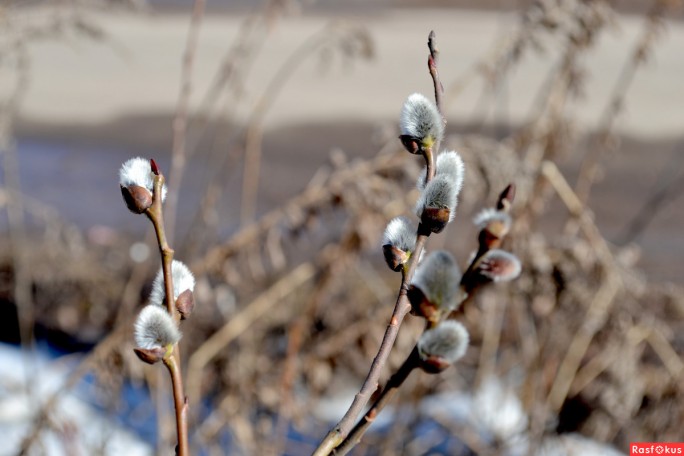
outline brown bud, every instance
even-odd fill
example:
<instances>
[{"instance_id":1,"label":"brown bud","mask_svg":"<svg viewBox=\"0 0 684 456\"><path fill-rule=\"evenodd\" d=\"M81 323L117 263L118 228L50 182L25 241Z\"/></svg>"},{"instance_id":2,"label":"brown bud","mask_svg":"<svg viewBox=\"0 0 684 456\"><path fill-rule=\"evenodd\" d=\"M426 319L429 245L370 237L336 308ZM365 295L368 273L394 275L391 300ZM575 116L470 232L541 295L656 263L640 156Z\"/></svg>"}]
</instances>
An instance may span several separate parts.
<instances>
[{"instance_id":1,"label":"brown bud","mask_svg":"<svg viewBox=\"0 0 684 456\"><path fill-rule=\"evenodd\" d=\"M146 211L152 204L152 195L150 191L143 187L135 185L130 185L126 187L121 186L121 192L127 206L130 211L137 214L140 214Z\"/></svg>"},{"instance_id":2,"label":"brown bud","mask_svg":"<svg viewBox=\"0 0 684 456\"><path fill-rule=\"evenodd\" d=\"M408 291L407 296L412 306L412 314L423 317L430 322L436 323L440 319L441 315L440 306L437 304L430 301L422 290L415 285L411 285Z\"/></svg>"},{"instance_id":3,"label":"brown bud","mask_svg":"<svg viewBox=\"0 0 684 456\"><path fill-rule=\"evenodd\" d=\"M502 210L508 212L511 207L515 197L516 189L515 184L511 183L506 187L500 195L496 205L497 210Z\"/></svg>"},{"instance_id":4,"label":"brown bud","mask_svg":"<svg viewBox=\"0 0 684 456\"><path fill-rule=\"evenodd\" d=\"M401 135L399 137L403 145L407 151L413 154L422 154L422 147L421 143L419 139L409 135Z\"/></svg>"},{"instance_id":5,"label":"brown bud","mask_svg":"<svg viewBox=\"0 0 684 456\"><path fill-rule=\"evenodd\" d=\"M480 248L483 250L489 250L499 248L504 237L508 234L510 227L510 222L503 220L490 220L487 224L480 232L479 237Z\"/></svg>"},{"instance_id":6,"label":"brown bud","mask_svg":"<svg viewBox=\"0 0 684 456\"><path fill-rule=\"evenodd\" d=\"M441 232L446 226L450 220L451 212L450 208L443 208L425 207L421 215L421 224L431 232L436 233Z\"/></svg>"},{"instance_id":7,"label":"brown bud","mask_svg":"<svg viewBox=\"0 0 684 456\"><path fill-rule=\"evenodd\" d=\"M469 343L469 335L467 330L464 325L459 322L452 320L448 320L440 323L424 332L419 339L416 345L416 349L419 357L419 366L425 371L429 373L439 373L464 356Z\"/></svg>"},{"instance_id":8,"label":"brown bud","mask_svg":"<svg viewBox=\"0 0 684 456\"><path fill-rule=\"evenodd\" d=\"M150 159L150 164L152 173L155 175L160 175L160 171L159 170L155 160L154 159Z\"/></svg>"},{"instance_id":9,"label":"brown bud","mask_svg":"<svg viewBox=\"0 0 684 456\"><path fill-rule=\"evenodd\" d=\"M503 238L509 233L511 223L507 220L497 219L499 220L493 220L488 223L486 230L493 236L499 239Z\"/></svg>"},{"instance_id":10,"label":"brown bud","mask_svg":"<svg viewBox=\"0 0 684 456\"><path fill-rule=\"evenodd\" d=\"M522 266L519 259L514 255L503 250L493 249L486 253L479 262L474 270L477 275L478 281L485 283L488 282L506 282L515 279L520 275Z\"/></svg>"},{"instance_id":11,"label":"brown bud","mask_svg":"<svg viewBox=\"0 0 684 456\"><path fill-rule=\"evenodd\" d=\"M408 261L410 255L406 252L390 244L382 245L384 257L387 264L393 271L399 271L404 264Z\"/></svg>"},{"instance_id":12,"label":"brown bud","mask_svg":"<svg viewBox=\"0 0 684 456\"><path fill-rule=\"evenodd\" d=\"M479 248L481 252L487 251L491 249L499 247L501 243L501 239L493 236L485 229L480 231L478 239L479 244Z\"/></svg>"},{"instance_id":13,"label":"brown bud","mask_svg":"<svg viewBox=\"0 0 684 456\"><path fill-rule=\"evenodd\" d=\"M450 367L451 363L443 357L434 355L432 356L427 356L420 359L419 365L421 369L427 373L432 374L436 374L440 373Z\"/></svg>"},{"instance_id":14,"label":"brown bud","mask_svg":"<svg viewBox=\"0 0 684 456\"><path fill-rule=\"evenodd\" d=\"M166 354L166 350L162 347L157 347L149 349L141 348L134 348L134 352L140 360L148 364L154 364L162 360Z\"/></svg>"},{"instance_id":15,"label":"brown bud","mask_svg":"<svg viewBox=\"0 0 684 456\"><path fill-rule=\"evenodd\" d=\"M192 312L195 305L193 292L188 289L181 293L176 300L175 305L183 320L188 318Z\"/></svg>"}]
</instances>

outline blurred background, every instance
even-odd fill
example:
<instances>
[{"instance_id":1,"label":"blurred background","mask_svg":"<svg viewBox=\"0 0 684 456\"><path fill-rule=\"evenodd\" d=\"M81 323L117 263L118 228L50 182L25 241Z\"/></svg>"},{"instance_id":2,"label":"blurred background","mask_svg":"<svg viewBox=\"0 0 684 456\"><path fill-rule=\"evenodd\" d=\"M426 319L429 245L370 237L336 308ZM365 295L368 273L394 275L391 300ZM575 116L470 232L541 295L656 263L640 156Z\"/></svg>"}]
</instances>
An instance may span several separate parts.
<instances>
[{"instance_id":1,"label":"blurred background","mask_svg":"<svg viewBox=\"0 0 684 456\"><path fill-rule=\"evenodd\" d=\"M684 13L678 0L501 0L249 1L116 0L4 1L0 5L0 410L1 454L171 454L175 440L170 385L164 368L144 365L133 355L132 322L147 298L160 261L149 221L127 212L117 185L119 164L136 155L156 160L170 185L165 215L171 246L197 277L195 314L181 326L193 454L308 454L345 411L368 370L390 316L400 279L385 267L379 242L386 223L395 216L412 214L421 162L401 149L397 121L403 101L411 92L434 93L426 63L428 32L436 31L448 132L444 146L459 151L467 167L456 220L426 248L451 250L464 268L477 243L472 217L512 182L517 185L513 230L505 246L523 261L523 274L515 283L485 288L462 318L473 339L465 359L439 376L413 375L353 454L583 454L626 454L632 441L684 441L684 290L681 285L684 172ZM412 349L423 324L408 316L384 374L385 380Z\"/></svg>"}]
</instances>

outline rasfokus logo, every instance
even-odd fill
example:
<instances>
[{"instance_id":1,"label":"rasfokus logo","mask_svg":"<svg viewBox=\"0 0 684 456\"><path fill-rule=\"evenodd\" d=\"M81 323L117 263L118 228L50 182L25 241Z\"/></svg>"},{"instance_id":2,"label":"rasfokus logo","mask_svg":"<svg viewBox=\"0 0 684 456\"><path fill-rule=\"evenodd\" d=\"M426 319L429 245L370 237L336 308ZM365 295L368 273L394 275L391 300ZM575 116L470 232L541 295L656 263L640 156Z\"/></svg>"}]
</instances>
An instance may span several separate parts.
<instances>
[{"instance_id":1,"label":"rasfokus logo","mask_svg":"<svg viewBox=\"0 0 684 456\"><path fill-rule=\"evenodd\" d=\"M630 443L630 456L639 455L684 455L684 443L664 442L636 442L634 443Z\"/></svg>"}]
</instances>

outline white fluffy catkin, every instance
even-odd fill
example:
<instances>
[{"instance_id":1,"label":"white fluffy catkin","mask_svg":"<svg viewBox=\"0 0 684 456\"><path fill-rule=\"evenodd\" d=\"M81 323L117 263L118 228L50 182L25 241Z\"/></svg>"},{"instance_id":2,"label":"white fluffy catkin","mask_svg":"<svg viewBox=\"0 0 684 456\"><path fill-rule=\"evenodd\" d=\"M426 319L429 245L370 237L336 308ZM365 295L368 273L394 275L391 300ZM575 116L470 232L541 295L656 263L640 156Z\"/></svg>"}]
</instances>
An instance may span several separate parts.
<instances>
[{"instance_id":1,"label":"white fluffy catkin","mask_svg":"<svg viewBox=\"0 0 684 456\"><path fill-rule=\"evenodd\" d=\"M177 260L173 260L172 265L172 275L174 291L174 302L181 293L187 290L194 291L195 280L193 275L185 264ZM165 297L166 297L163 273L163 268L160 268L153 282L149 300L150 303L162 306L165 306Z\"/></svg>"},{"instance_id":2,"label":"white fluffy catkin","mask_svg":"<svg viewBox=\"0 0 684 456\"><path fill-rule=\"evenodd\" d=\"M181 334L176 325L173 319L164 308L156 305L147 305L139 314L134 327L134 336L137 347L145 349L150 349L164 347L177 343L181 339Z\"/></svg>"},{"instance_id":3,"label":"white fluffy catkin","mask_svg":"<svg viewBox=\"0 0 684 456\"><path fill-rule=\"evenodd\" d=\"M481 260L477 270L480 274L495 282L507 282L515 279L520 275L522 268L520 260L513 254L503 250L497 249L492 249L487 252Z\"/></svg>"},{"instance_id":4,"label":"white fluffy catkin","mask_svg":"<svg viewBox=\"0 0 684 456\"><path fill-rule=\"evenodd\" d=\"M442 140L444 133L444 126L441 115L434 104L424 96L418 93L414 93L407 98L402 108L400 118L400 127L402 135L406 135L419 139L424 146L429 147L434 143Z\"/></svg>"},{"instance_id":5,"label":"white fluffy catkin","mask_svg":"<svg viewBox=\"0 0 684 456\"><path fill-rule=\"evenodd\" d=\"M153 193L154 175L151 169L150 160L140 157L132 158L123 163L119 171L119 181L121 186L126 187L133 185L142 187ZM162 185L162 201L164 201L166 196L167 190L166 185Z\"/></svg>"},{"instance_id":6,"label":"white fluffy catkin","mask_svg":"<svg viewBox=\"0 0 684 456\"><path fill-rule=\"evenodd\" d=\"M485 208L480 211L473 219L473 223L480 229L485 228L490 222L497 221L502 223L506 228L506 230L510 229L512 223L512 219L510 215L506 212L498 210L494 208Z\"/></svg>"},{"instance_id":7,"label":"white fluffy catkin","mask_svg":"<svg viewBox=\"0 0 684 456\"><path fill-rule=\"evenodd\" d=\"M460 270L452 255L448 251L439 250L427 254L418 267L411 283L412 285L421 290L428 300L439 307L446 310L453 310L459 303L456 298L458 294L461 276Z\"/></svg>"},{"instance_id":8,"label":"white fluffy catkin","mask_svg":"<svg viewBox=\"0 0 684 456\"><path fill-rule=\"evenodd\" d=\"M442 176L452 181L458 195L462 189L465 173L465 166L463 161L459 154L455 151L446 151L438 155L435 161L435 176ZM423 190L425 186L425 182L427 173L427 168L425 167L419 177L416 185L419 190Z\"/></svg>"},{"instance_id":9,"label":"white fluffy catkin","mask_svg":"<svg viewBox=\"0 0 684 456\"><path fill-rule=\"evenodd\" d=\"M405 252L412 252L415 246L416 236L416 229L406 217L400 217L393 218L388 224L383 235L382 245L390 245Z\"/></svg>"},{"instance_id":10,"label":"white fluffy catkin","mask_svg":"<svg viewBox=\"0 0 684 456\"><path fill-rule=\"evenodd\" d=\"M420 218L425 208L436 208L443 209L447 208L450 210L449 217L449 223L453 220L457 203L458 190L453 182L445 176L435 176L427 185L423 190L416 204L416 213Z\"/></svg>"},{"instance_id":11,"label":"white fluffy catkin","mask_svg":"<svg viewBox=\"0 0 684 456\"><path fill-rule=\"evenodd\" d=\"M417 346L420 357L424 360L429 357L439 357L451 364L463 357L467 349L469 342L469 335L467 329L460 322L453 320L448 320L438 324L435 328L425 331L418 340Z\"/></svg>"}]
</instances>

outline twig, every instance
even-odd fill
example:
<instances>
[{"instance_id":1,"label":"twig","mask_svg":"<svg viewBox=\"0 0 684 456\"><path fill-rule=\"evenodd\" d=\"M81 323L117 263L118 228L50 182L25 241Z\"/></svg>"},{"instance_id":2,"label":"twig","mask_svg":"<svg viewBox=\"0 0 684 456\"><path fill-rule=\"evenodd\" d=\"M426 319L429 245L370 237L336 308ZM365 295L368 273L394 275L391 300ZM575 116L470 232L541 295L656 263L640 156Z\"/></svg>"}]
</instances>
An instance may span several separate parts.
<instances>
[{"instance_id":1,"label":"twig","mask_svg":"<svg viewBox=\"0 0 684 456\"><path fill-rule=\"evenodd\" d=\"M176 428L178 439L178 445L175 452L179 456L185 456L189 455L188 439L187 432L187 415L188 403L187 398L184 394L183 389L182 374L180 364L180 356L178 350L177 346L172 355L164 358L163 362L168 370L171 377L176 420Z\"/></svg>"},{"instance_id":2,"label":"twig","mask_svg":"<svg viewBox=\"0 0 684 456\"><path fill-rule=\"evenodd\" d=\"M311 36L295 50L275 73L256 105L249 121L245 137L245 150L240 222L243 226L253 221L255 215L260 174L263 131L263 125L269 109L277 98L283 87L289 80L295 70L313 54L315 50L327 44L331 40L335 38L335 34L341 26L333 24L328 24L321 30Z\"/></svg>"},{"instance_id":3,"label":"twig","mask_svg":"<svg viewBox=\"0 0 684 456\"><path fill-rule=\"evenodd\" d=\"M602 114L596 140L596 149L592 154L591 149L582 163L576 187L576 192L580 201L586 204L594 182L597 178L600 162L607 148L606 146L617 117L622 110L626 96L638 70L645 63L649 50L657 38L658 34L662 27L662 17L667 8L666 2L659 0L654 0L653 5L647 16L643 32L632 52L630 57L623 67L613 88L612 94Z\"/></svg>"},{"instance_id":4,"label":"twig","mask_svg":"<svg viewBox=\"0 0 684 456\"><path fill-rule=\"evenodd\" d=\"M569 393L573 396L577 395L588 386L602 373L618 360L621 359L620 355L626 343L631 347L636 347L649 337L652 330L638 325L629 329L626 333L623 340L618 340L591 359L578 370Z\"/></svg>"},{"instance_id":5,"label":"twig","mask_svg":"<svg viewBox=\"0 0 684 456\"><path fill-rule=\"evenodd\" d=\"M356 420L370 399L373 392L378 389L380 374L382 369L386 363L397 336L400 327L405 317L412 308L407 295L410 284L429 235L420 224L417 231L416 243L407 267L402 272L402 280L394 309L379 349L372 363L368 374L359 391L355 396L349 408L343 417L329 432L314 452L312 456L326 456L348 437ZM441 111L441 97L443 89L437 70L438 51L437 51L434 31L430 31L428 46L430 54L428 65L434 83L437 109ZM426 183L434 178L434 157L433 150L428 148L424 154L427 169L426 178ZM439 144L434 144L436 151Z\"/></svg>"},{"instance_id":6,"label":"twig","mask_svg":"<svg viewBox=\"0 0 684 456\"><path fill-rule=\"evenodd\" d=\"M582 325L571 342L559 369L548 396L547 400L553 410L559 411L568 394L579 369L582 360L594 336L603 325L616 296L622 288L622 281L616 268L612 254L606 242L585 211L582 203L557 168L552 162L546 161L542 165L542 174L551 184L568 208L579 220L584 233L592 246L595 250L604 270L604 277L601 286L594 296L585 314Z\"/></svg>"},{"instance_id":7,"label":"twig","mask_svg":"<svg viewBox=\"0 0 684 456\"><path fill-rule=\"evenodd\" d=\"M193 353L188 362L188 389L192 397L199 397L201 375L204 367L210 361L229 343L249 328L251 324L279 303L286 296L307 282L315 275L316 271L313 265L307 262L302 264L283 277L267 290L263 292L233 317L218 331L209 338Z\"/></svg>"},{"instance_id":8,"label":"twig","mask_svg":"<svg viewBox=\"0 0 684 456\"><path fill-rule=\"evenodd\" d=\"M286 356L283 366L280 384L281 395L274 432L273 454L281 454L281 448L286 438L287 425L291 415L292 395L292 389L295 381L301 348L304 342L304 335L315 315L320 302L324 299L331 285L339 277L338 273L348 265L348 252L342 247L348 240L348 234L333 248L325 248L321 250L319 270L321 271L316 284L316 288L299 314L289 327L288 332Z\"/></svg>"},{"instance_id":9,"label":"twig","mask_svg":"<svg viewBox=\"0 0 684 456\"><path fill-rule=\"evenodd\" d=\"M188 146L188 157L194 155L198 150L199 143L208 129L208 121L215 106L221 98L222 93L229 85L233 87L235 102L239 101L239 92L250 69L260 50L268 40L269 35L275 30L275 23L278 16L283 14L286 9L286 1L280 0L271 0L258 12L254 12L241 23L237 35L237 39L223 57L219 68L214 75L211 83L190 122L190 126L195 132L195 141ZM236 105L233 103L226 103L232 107Z\"/></svg>"},{"instance_id":10,"label":"twig","mask_svg":"<svg viewBox=\"0 0 684 456\"><path fill-rule=\"evenodd\" d=\"M31 288L31 271L26 259L26 247L24 205L22 198L19 165L14 134L14 122L19 113L20 106L29 85L30 58L25 44L19 39L12 46L16 61L16 79L15 86L4 106L0 104L0 154L2 158L4 183L8 198L6 210L7 214L13 274L14 274L12 291L16 306L20 341L24 349L29 351L33 346L34 338L33 329L35 317L35 309ZM31 356L25 351L23 367L26 380L25 384L28 401L32 401L35 397L31 390L35 373L34 367L29 364Z\"/></svg>"},{"instance_id":11,"label":"twig","mask_svg":"<svg viewBox=\"0 0 684 456\"><path fill-rule=\"evenodd\" d=\"M446 120L442 108L442 100L444 92L444 88L440 80L438 71L439 53L436 42L436 35L434 31L431 31L428 38L428 47L430 54L428 58L428 69L433 80L435 99L435 103L442 117L442 121L446 126Z\"/></svg>"},{"instance_id":12,"label":"twig","mask_svg":"<svg viewBox=\"0 0 684 456\"><path fill-rule=\"evenodd\" d=\"M104 339L98 343L96 347L90 352L68 376L63 383L44 403L37 415L34 421L31 432L23 439L21 446L17 455L22 456L28 455L31 448L38 438L40 432L44 424L49 418L50 414L64 393L74 386L77 381L88 372L89 369L99 361L109 356L112 350L120 347L121 341L128 333L131 321L126 321L120 325Z\"/></svg>"},{"instance_id":13,"label":"twig","mask_svg":"<svg viewBox=\"0 0 684 456\"><path fill-rule=\"evenodd\" d=\"M184 53L179 96L175 116L173 122L173 140L171 164L169 175L169 184L166 204L168 224L167 230L169 239L173 240L176 220L178 193L186 162L186 138L187 122L192 83L192 71L201 22L205 7L205 0L194 0L193 10Z\"/></svg>"},{"instance_id":14,"label":"twig","mask_svg":"<svg viewBox=\"0 0 684 456\"><path fill-rule=\"evenodd\" d=\"M408 377L411 372L418 366L419 360L418 348L414 348L408 357L397 371L388 381L385 387L378 398L341 444L331 454L343 456L347 454L353 447L359 443L361 438L380 413L393 397L396 392Z\"/></svg>"},{"instance_id":15,"label":"twig","mask_svg":"<svg viewBox=\"0 0 684 456\"><path fill-rule=\"evenodd\" d=\"M591 245L595 250L601 262L606 269L613 265L615 261L607 243L589 215L582 202L569 184L556 165L556 164L550 161L543 161L541 168L541 173L551 185L571 214L579 220L583 233Z\"/></svg>"},{"instance_id":16,"label":"twig","mask_svg":"<svg viewBox=\"0 0 684 456\"><path fill-rule=\"evenodd\" d=\"M680 148L678 147L673 150L670 158L666 163L656 180L657 184L652 192L645 200L639 210L629 223L626 223L623 232L618 238L617 244L624 245L635 240L639 235L643 233L659 212L665 207L667 203L678 197L684 189L684 176L679 172L683 169L684 161L684 147Z\"/></svg>"},{"instance_id":17,"label":"twig","mask_svg":"<svg viewBox=\"0 0 684 456\"><path fill-rule=\"evenodd\" d=\"M475 384L480 385L487 378L495 374L495 366L502 334L505 309L495 300L491 299L487 299L485 305L483 320L483 334L480 352L479 365L476 376Z\"/></svg>"},{"instance_id":18,"label":"twig","mask_svg":"<svg viewBox=\"0 0 684 456\"><path fill-rule=\"evenodd\" d=\"M199 274L210 272L220 273L222 267L227 259L234 255L247 245L257 242L263 234L276 227L293 211L306 211L327 204L334 193L334 189L343 188L353 182L379 172L386 172L400 168L403 154L380 154L370 160L361 160L332 174L325 185L309 187L280 207L275 209L260 217L258 221L241 229L225 243L212 248L205 254L203 258L192 265L192 270Z\"/></svg>"},{"instance_id":19,"label":"twig","mask_svg":"<svg viewBox=\"0 0 684 456\"><path fill-rule=\"evenodd\" d=\"M155 173L153 199L152 206L145 213L153 224L161 256L166 298L166 305L168 311L177 325L180 320L180 313L176 310L172 271L172 266L174 251L169 247L164 229L162 203L162 189L164 182L164 177L156 169L156 164L152 160L152 168ZM187 399L184 394L183 389L180 349L176 342L170 355L164 357L164 364L168 369L172 382L178 444L176 452L178 456L189 456L187 425Z\"/></svg>"},{"instance_id":20,"label":"twig","mask_svg":"<svg viewBox=\"0 0 684 456\"><path fill-rule=\"evenodd\" d=\"M327 455L339 444L346 439L356 419L366 405L372 394L378 388L380 373L386 362L398 334L399 329L404 318L412 308L407 296L409 285L417 266L418 260L424 248L428 236L420 234L417 238L416 245L407 269L402 275L402 281L394 310L377 354L372 363L368 374L360 390L355 396L351 406L340 421L327 435L313 454L317 456Z\"/></svg>"},{"instance_id":21,"label":"twig","mask_svg":"<svg viewBox=\"0 0 684 456\"><path fill-rule=\"evenodd\" d=\"M684 363L679 355L672 345L663 334L663 333L656 328L654 328L648 333L647 340L648 342L660 358L670 374L675 381L680 382L684 381Z\"/></svg>"}]
</instances>

